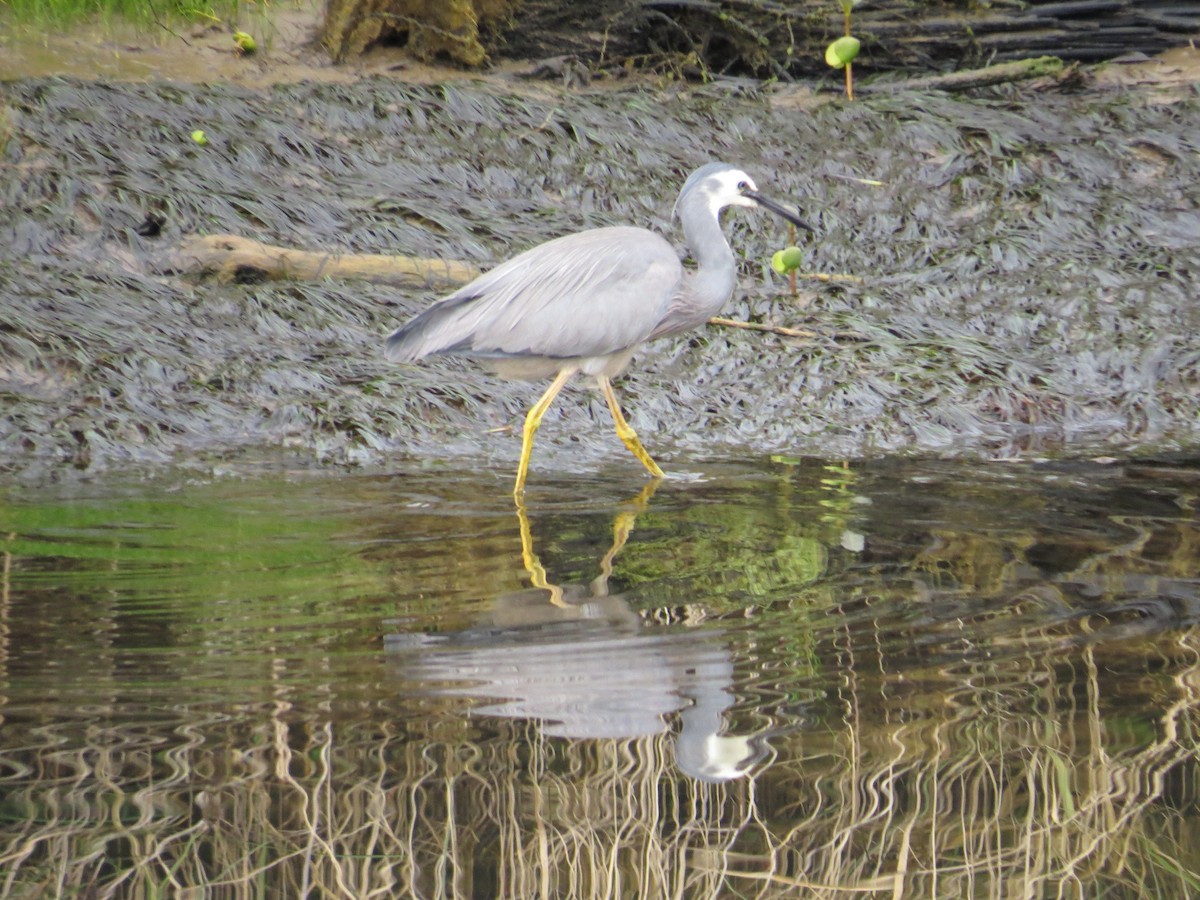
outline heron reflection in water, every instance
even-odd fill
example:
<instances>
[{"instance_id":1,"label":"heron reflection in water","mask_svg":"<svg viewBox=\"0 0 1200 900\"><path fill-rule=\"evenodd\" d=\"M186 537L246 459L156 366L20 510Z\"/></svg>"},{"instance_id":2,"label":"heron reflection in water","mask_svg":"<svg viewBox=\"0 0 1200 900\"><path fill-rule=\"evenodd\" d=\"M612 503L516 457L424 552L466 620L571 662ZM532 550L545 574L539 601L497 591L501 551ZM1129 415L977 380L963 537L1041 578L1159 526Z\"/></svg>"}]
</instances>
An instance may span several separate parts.
<instances>
[{"instance_id":1,"label":"heron reflection in water","mask_svg":"<svg viewBox=\"0 0 1200 900\"><path fill-rule=\"evenodd\" d=\"M471 715L536 720L544 734L575 739L631 739L662 735L671 729L668 718L678 712L679 726L673 749L678 768L693 778L716 784L746 775L769 751L764 738L723 734L725 713L733 704L734 670L730 652L717 630L647 628L627 601L607 588L614 562L659 483L649 482L614 520L612 544L599 563L600 573L590 584L562 586L552 583L535 551L529 519L523 503L517 506L524 564L535 587L499 596L490 612L466 630L448 634L395 634L385 637L385 648L406 679L427 684L436 695L484 700Z\"/></svg>"}]
</instances>

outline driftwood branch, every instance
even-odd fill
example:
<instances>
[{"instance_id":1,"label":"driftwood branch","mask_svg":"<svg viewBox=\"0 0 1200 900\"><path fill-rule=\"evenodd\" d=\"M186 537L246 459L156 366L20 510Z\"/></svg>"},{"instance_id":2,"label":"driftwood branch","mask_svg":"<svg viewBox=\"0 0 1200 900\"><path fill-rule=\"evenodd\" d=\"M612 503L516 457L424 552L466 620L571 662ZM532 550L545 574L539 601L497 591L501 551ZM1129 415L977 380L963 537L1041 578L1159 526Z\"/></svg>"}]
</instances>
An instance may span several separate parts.
<instances>
[{"instance_id":1,"label":"driftwood branch","mask_svg":"<svg viewBox=\"0 0 1200 900\"><path fill-rule=\"evenodd\" d=\"M822 333L814 331L760 323L754 323L720 317L713 317L708 320L708 324L718 326L768 333L786 337L811 338L821 337ZM824 336L845 339L863 341L868 339L866 335L857 332L847 331L840 331L825 334Z\"/></svg>"},{"instance_id":2,"label":"driftwood branch","mask_svg":"<svg viewBox=\"0 0 1200 900\"><path fill-rule=\"evenodd\" d=\"M769 333L789 337L813 338L818 336L817 332L812 331L758 323L747 322L720 317L713 317L708 320L708 324Z\"/></svg>"},{"instance_id":3,"label":"driftwood branch","mask_svg":"<svg viewBox=\"0 0 1200 900\"><path fill-rule=\"evenodd\" d=\"M449 287L464 284L480 274L476 268L462 261L378 254L347 254L306 251L275 246L233 235L211 235L187 237L173 252L165 268L173 273L216 277L218 281L242 283L284 279L317 280L324 278L355 279L406 286Z\"/></svg>"}]
</instances>

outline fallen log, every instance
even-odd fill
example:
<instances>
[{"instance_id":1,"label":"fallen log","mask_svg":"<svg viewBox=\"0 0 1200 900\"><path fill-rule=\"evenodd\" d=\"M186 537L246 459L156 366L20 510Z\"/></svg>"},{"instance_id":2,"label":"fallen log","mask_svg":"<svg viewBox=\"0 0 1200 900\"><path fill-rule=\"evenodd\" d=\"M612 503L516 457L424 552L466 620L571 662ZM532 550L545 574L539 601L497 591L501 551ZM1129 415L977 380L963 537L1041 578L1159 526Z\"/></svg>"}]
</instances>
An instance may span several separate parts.
<instances>
[{"instance_id":1,"label":"fallen log","mask_svg":"<svg viewBox=\"0 0 1200 900\"><path fill-rule=\"evenodd\" d=\"M220 235L186 237L170 254L165 269L171 273L213 277L222 282L253 283L269 280L357 279L402 286L444 288L466 283L479 274L478 269L463 261L391 255L315 252L275 246L233 235Z\"/></svg>"}]
</instances>

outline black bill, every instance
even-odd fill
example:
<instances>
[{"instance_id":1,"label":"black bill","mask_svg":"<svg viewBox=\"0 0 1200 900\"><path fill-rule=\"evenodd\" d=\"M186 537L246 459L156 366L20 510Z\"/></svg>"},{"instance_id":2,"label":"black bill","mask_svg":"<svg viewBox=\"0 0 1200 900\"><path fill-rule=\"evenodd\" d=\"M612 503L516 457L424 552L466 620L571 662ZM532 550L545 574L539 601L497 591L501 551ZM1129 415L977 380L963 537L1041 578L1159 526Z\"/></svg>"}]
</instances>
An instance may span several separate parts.
<instances>
[{"instance_id":1,"label":"black bill","mask_svg":"<svg viewBox=\"0 0 1200 900\"><path fill-rule=\"evenodd\" d=\"M811 232L815 233L815 229L801 217L799 208L791 204L773 200L754 190L744 190L743 195L751 199L764 208L769 210L790 222Z\"/></svg>"}]
</instances>

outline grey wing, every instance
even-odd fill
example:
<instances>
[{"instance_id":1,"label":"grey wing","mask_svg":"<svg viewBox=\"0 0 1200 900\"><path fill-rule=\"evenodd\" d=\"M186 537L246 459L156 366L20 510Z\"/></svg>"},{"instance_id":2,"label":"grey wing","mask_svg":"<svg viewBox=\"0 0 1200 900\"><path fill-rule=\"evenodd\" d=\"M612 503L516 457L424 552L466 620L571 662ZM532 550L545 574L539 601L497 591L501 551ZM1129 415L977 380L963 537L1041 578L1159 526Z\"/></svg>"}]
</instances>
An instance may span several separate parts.
<instances>
[{"instance_id":1,"label":"grey wing","mask_svg":"<svg viewBox=\"0 0 1200 900\"><path fill-rule=\"evenodd\" d=\"M628 348L645 340L661 321L682 278L682 266L671 244L652 232L635 227L613 227L577 233L542 244L506 262L426 310L390 336L386 352L393 361L413 361L432 354L447 353L497 357L531 355L557 357L600 356Z\"/></svg>"}]
</instances>

